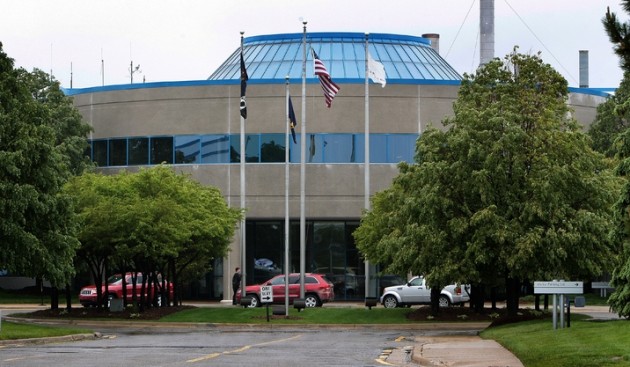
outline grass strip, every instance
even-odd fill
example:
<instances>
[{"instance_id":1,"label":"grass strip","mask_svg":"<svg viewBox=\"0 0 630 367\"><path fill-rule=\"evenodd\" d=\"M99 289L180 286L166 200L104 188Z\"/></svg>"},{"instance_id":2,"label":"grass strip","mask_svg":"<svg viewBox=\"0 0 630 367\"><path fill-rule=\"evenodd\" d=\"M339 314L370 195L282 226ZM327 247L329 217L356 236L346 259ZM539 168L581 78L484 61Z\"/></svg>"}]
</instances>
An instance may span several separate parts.
<instances>
[{"instance_id":1,"label":"grass strip","mask_svg":"<svg viewBox=\"0 0 630 367\"><path fill-rule=\"evenodd\" d=\"M551 320L538 320L505 325L484 330L481 334L482 338L495 340L516 355L526 367L555 367L630 366L630 323L626 320L602 321L590 321L582 317L572 317L571 327L554 330Z\"/></svg>"},{"instance_id":2,"label":"grass strip","mask_svg":"<svg viewBox=\"0 0 630 367\"><path fill-rule=\"evenodd\" d=\"M6 340L25 339L61 336L86 333L91 333L92 331L87 329L40 325L16 323L4 321L2 321L0 332L0 340Z\"/></svg>"},{"instance_id":3,"label":"grass strip","mask_svg":"<svg viewBox=\"0 0 630 367\"><path fill-rule=\"evenodd\" d=\"M407 308L392 309L378 308L369 309L353 308L309 308L299 312L293 308L289 308L289 317L272 317L272 310L270 306L269 312L271 323L288 324L405 324L410 322L406 316L413 309ZM185 322L220 323L267 323L267 312L266 307L256 308L207 308L203 307L181 311L161 318L160 322Z\"/></svg>"}]
</instances>

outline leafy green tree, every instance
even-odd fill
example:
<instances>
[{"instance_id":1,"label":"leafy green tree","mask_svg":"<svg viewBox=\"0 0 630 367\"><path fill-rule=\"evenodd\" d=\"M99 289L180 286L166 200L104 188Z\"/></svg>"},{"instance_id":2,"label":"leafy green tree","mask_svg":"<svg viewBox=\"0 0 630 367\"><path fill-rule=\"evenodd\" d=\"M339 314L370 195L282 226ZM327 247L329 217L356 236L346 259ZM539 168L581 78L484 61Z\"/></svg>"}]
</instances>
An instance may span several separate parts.
<instances>
[{"instance_id":1,"label":"leafy green tree","mask_svg":"<svg viewBox=\"0 0 630 367\"><path fill-rule=\"evenodd\" d=\"M157 273L164 274L177 285L177 278L193 268L196 272L190 276L199 276L199 271L206 271L212 260L226 255L236 225L241 217L240 210L227 207L224 198L216 188L205 186L185 175L176 173L165 164L148 169L141 169L136 173L122 172L116 175L86 174L71 181L66 187L66 191L75 198L76 209L81 220L81 230L79 235L82 245L78 253L89 266L95 280L105 279L109 268L116 268L125 273L127 269L149 275L143 277L142 288L156 286ZM154 301L141 299L137 302L141 308ZM146 279L152 279L151 283L147 283ZM101 286L96 283L98 292Z\"/></svg>"},{"instance_id":2,"label":"leafy green tree","mask_svg":"<svg viewBox=\"0 0 630 367\"><path fill-rule=\"evenodd\" d=\"M614 194L615 182L605 169L603 157L590 149L590 141L574 120L568 118L566 101L568 92L567 84L563 77L538 57L513 53L501 60L495 59L478 70L476 75L465 75L454 109L454 117L444 121L447 131L429 130L418 139L415 165L402 164L393 187L375 196L373 211L367 212L355 234L360 251L370 260L389 260L393 269L425 274L432 287L441 287L453 281L469 282L475 285L492 284L505 280L509 313L516 313L521 280L584 278L601 273L613 251L605 234L611 223L610 209ZM377 251L400 251L390 255L375 255Z\"/></svg>"},{"instance_id":3,"label":"leafy green tree","mask_svg":"<svg viewBox=\"0 0 630 367\"><path fill-rule=\"evenodd\" d=\"M71 100L65 97L57 82L38 69L30 73L20 68L15 70L13 62L3 51L0 42L0 198L0 235L4 248L0 256L0 267L19 274L49 280L54 287L67 285L74 272L73 259L79 244L75 236L75 226L70 200L60 192L63 185L73 174L79 174L88 164L84 153L87 146L87 133L89 129L73 106Z\"/></svg>"},{"instance_id":4,"label":"leafy green tree","mask_svg":"<svg viewBox=\"0 0 630 367\"><path fill-rule=\"evenodd\" d=\"M613 95L597 107L597 112L596 119L590 127L588 133L593 142L593 148L611 158L615 156L615 150L613 144L618 135L627 130L630 125L630 75L626 72L623 79Z\"/></svg>"}]
</instances>

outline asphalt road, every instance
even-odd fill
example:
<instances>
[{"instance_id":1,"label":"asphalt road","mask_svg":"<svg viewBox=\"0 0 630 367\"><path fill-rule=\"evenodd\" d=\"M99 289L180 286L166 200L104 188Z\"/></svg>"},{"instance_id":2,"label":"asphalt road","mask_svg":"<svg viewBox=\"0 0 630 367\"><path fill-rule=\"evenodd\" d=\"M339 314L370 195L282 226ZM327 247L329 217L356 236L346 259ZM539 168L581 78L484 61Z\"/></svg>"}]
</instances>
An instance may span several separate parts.
<instances>
[{"instance_id":1,"label":"asphalt road","mask_svg":"<svg viewBox=\"0 0 630 367\"><path fill-rule=\"evenodd\" d=\"M100 339L37 345L31 344L5 346L0 349L0 367L25 367L54 366L73 367L96 366L226 366L377 366L390 365L383 356L393 349L401 348L417 335L417 331L365 329L337 330L321 329L256 331L196 330L175 329L163 330L106 330Z\"/></svg>"}]
</instances>

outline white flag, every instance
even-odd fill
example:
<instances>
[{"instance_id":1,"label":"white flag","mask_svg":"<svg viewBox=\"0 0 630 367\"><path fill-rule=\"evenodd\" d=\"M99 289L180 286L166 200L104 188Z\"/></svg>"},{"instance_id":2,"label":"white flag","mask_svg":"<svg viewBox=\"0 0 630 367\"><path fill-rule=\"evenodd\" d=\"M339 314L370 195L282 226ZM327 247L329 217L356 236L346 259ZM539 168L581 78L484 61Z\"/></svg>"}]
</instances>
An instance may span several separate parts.
<instances>
[{"instance_id":1,"label":"white flag","mask_svg":"<svg viewBox=\"0 0 630 367\"><path fill-rule=\"evenodd\" d=\"M384 67L381 63L373 59L368 51L367 53L368 75L371 80L375 83L380 83L384 88L386 84L386 75Z\"/></svg>"}]
</instances>

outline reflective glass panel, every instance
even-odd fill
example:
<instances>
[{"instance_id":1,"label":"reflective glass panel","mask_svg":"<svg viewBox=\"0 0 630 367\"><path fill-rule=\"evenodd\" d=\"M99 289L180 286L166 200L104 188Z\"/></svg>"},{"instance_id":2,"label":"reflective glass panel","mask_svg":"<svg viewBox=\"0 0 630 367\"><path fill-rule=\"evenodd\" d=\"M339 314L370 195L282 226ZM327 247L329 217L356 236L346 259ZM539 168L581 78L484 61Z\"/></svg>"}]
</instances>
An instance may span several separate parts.
<instances>
[{"instance_id":1,"label":"reflective glass panel","mask_svg":"<svg viewBox=\"0 0 630 367\"><path fill-rule=\"evenodd\" d=\"M148 138L130 138L128 140L129 160L128 165L145 165L149 163L149 159Z\"/></svg>"},{"instance_id":2,"label":"reflective glass panel","mask_svg":"<svg viewBox=\"0 0 630 367\"><path fill-rule=\"evenodd\" d=\"M370 134L370 163L389 163L387 153L387 134Z\"/></svg>"},{"instance_id":3,"label":"reflective glass panel","mask_svg":"<svg viewBox=\"0 0 630 367\"><path fill-rule=\"evenodd\" d=\"M413 162L413 160L415 149L415 144L418 136L414 134L398 134L396 135L389 135L388 138L389 158L389 162L393 163L397 163L402 161L409 162Z\"/></svg>"},{"instance_id":4,"label":"reflective glass panel","mask_svg":"<svg viewBox=\"0 0 630 367\"><path fill-rule=\"evenodd\" d=\"M127 165L127 139L111 139L109 142L109 166L122 166Z\"/></svg>"},{"instance_id":5,"label":"reflective glass panel","mask_svg":"<svg viewBox=\"0 0 630 367\"><path fill-rule=\"evenodd\" d=\"M191 135L187 136L177 136L174 138L175 152L175 164L183 164L196 163L200 162L200 157L201 137L197 135Z\"/></svg>"},{"instance_id":6,"label":"reflective glass panel","mask_svg":"<svg viewBox=\"0 0 630 367\"><path fill-rule=\"evenodd\" d=\"M168 164L173 164L173 137L157 137L155 138L151 138L150 141L151 160L150 164L160 164L164 162Z\"/></svg>"},{"instance_id":7,"label":"reflective glass panel","mask_svg":"<svg viewBox=\"0 0 630 367\"><path fill-rule=\"evenodd\" d=\"M230 163L230 142L229 135L205 135L201 137L201 159L202 163Z\"/></svg>"},{"instance_id":8,"label":"reflective glass panel","mask_svg":"<svg viewBox=\"0 0 630 367\"><path fill-rule=\"evenodd\" d=\"M261 145L260 150L261 162L285 162L285 141L286 137L285 134L261 134Z\"/></svg>"},{"instance_id":9,"label":"reflective glass panel","mask_svg":"<svg viewBox=\"0 0 630 367\"><path fill-rule=\"evenodd\" d=\"M322 134L323 144L322 142L323 154L323 161L327 163L350 163L356 161L356 151L355 142L352 134Z\"/></svg>"},{"instance_id":10,"label":"reflective glass panel","mask_svg":"<svg viewBox=\"0 0 630 367\"><path fill-rule=\"evenodd\" d=\"M99 167L103 167L107 166L108 160L108 147L107 140L96 140L92 142L93 148L93 160Z\"/></svg>"}]
</instances>

